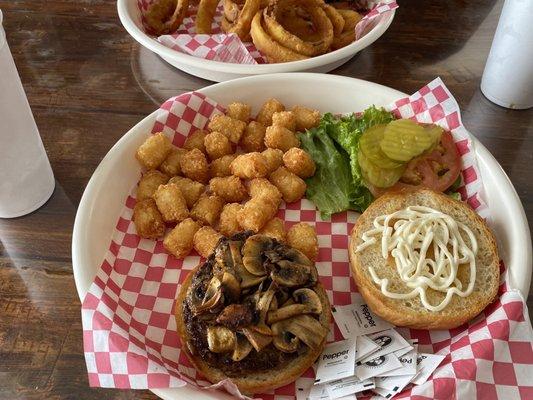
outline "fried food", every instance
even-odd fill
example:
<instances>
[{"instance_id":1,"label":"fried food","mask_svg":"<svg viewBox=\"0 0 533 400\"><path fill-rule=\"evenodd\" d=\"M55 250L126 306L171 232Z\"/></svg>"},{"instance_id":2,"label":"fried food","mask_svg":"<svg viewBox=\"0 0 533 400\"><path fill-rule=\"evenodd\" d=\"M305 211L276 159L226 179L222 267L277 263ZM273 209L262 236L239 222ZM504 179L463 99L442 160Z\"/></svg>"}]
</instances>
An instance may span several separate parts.
<instances>
[{"instance_id":1,"label":"fried food","mask_svg":"<svg viewBox=\"0 0 533 400\"><path fill-rule=\"evenodd\" d=\"M276 217L267 222L264 226L259 232L259 233L273 238L281 242L284 242L286 238L286 234L283 221L279 218Z\"/></svg>"},{"instance_id":2,"label":"fried food","mask_svg":"<svg viewBox=\"0 0 533 400\"><path fill-rule=\"evenodd\" d=\"M155 202L151 197L137 202L134 208L133 215L133 221L135 225L137 233L140 237L154 239L161 237L164 235L166 227L161 214L158 209Z\"/></svg>"},{"instance_id":3,"label":"fried food","mask_svg":"<svg viewBox=\"0 0 533 400\"><path fill-rule=\"evenodd\" d=\"M222 209L225 203L224 199L217 195L204 193L199 199L193 207L190 212L190 216L196 220L203 225L207 225L214 226L218 220Z\"/></svg>"},{"instance_id":4,"label":"fried food","mask_svg":"<svg viewBox=\"0 0 533 400\"><path fill-rule=\"evenodd\" d=\"M251 113L251 106L247 104L239 102L231 102L227 107L226 111L226 115L234 119L242 121L248 123L250 119Z\"/></svg>"},{"instance_id":5,"label":"fried food","mask_svg":"<svg viewBox=\"0 0 533 400\"><path fill-rule=\"evenodd\" d=\"M198 130L193 133L187 137L183 146L184 149L188 150L197 149L204 153L206 152L205 146L204 144L205 136L209 133L204 130Z\"/></svg>"},{"instance_id":6,"label":"fried food","mask_svg":"<svg viewBox=\"0 0 533 400\"><path fill-rule=\"evenodd\" d=\"M278 209L278 205L268 197L264 196L253 197L245 203L244 207L239 211L238 220L241 227L245 230L250 230L257 232L271 219L276 215Z\"/></svg>"},{"instance_id":7,"label":"fried food","mask_svg":"<svg viewBox=\"0 0 533 400\"><path fill-rule=\"evenodd\" d=\"M232 162L237 156L237 154L231 154L219 158L215 160L213 160L209 166L209 173L211 178L228 176L232 174L231 171L230 166Z\"/></svg>"},{"instance_id":8,"label":"fried food","mask_svg":"<svg viewBox=\"0 0 533 400\"><path fill-rule=\"evenodd\" d=\"M194 234L193 243L194 248L202 257L206 258L212 253L218 242L223 236L219 233L209 226L203 226Z\"/></svg>"},{"instance_id":9,"label":"fried food","mask_svg":"<svg viewBox=\"0 0 533 400\"><path fill-rule=\"evenodd\" d=\"M228 176L226 177L216 177L211 179L209 183L211 191L217 195L221 197L227 202L240 202L247 198L247 192L246 188L242 182L237 176Z\"/></svg>"},{"instance_id":10,"label":"fried food","mask_svg":"<svg viewBox=\"0 0 533 400\"><path fill-rule=\"evenodd\" d=\"M234 22L237 18L239 14L241 6L242 6L242 1L232 0L224 0L223 3L223 18L230 23ZM228 116L231 113L227 112ZM235 118L234 116L231 117ZM241 118L236 118L239 119Z\"/></svg>"},{"instance_id":11,"label":"fried food","mask_svg":"<svg viewBox=\"0 0 533 400\"><path fill-rule=\"evenodd\" d=\"M175 228L170 231L164 239L163 244L164 248L178 259L186 257L190 253L193 248L193 241L195 233L202 227L197 222L190 218L188 218L177 224Z\"/></svg>"},{"instance_id":12,"label":"fried food","mask_svg":"<svg viewBox=\"0 0 533 400\"><path fill-rule=\"evenodd\" d=\"M344 28L345 22L344 18L341 13L339 13L337 9L330 5L326 3L323 7L324 12L330 20L332 24L333 28L334 37L336 37L342 33Z\"/></svg>"},{"instance_id":13,"label":"fried food","mask_svg":"<svg viewBox=\"0 0 533 400\"><path fill-rule=\"evenodd\" d=\"M272 116L272 125L277 126L281 126L286 128L292 131L296 131L296 119L292 111L281 111L279 112L275 112Z\"/></svg>"},{"instance_id":14,"label":"fried food","mask_svg":"<svg viewBox=\"0 0 533 400\"><path fill-rule=\"evenodd\" d=\"M213 117L208 124L208 128L211 132L216 131L220 132L226 136L232 143L237 144L245 130L247 125L246 122L236 119L230 117L226 115L218 114Z\"/></svg>"},{"instance_id":15,"label":"fried food","mask_svg":"<svg viewBox=\"0 0 533 400\"><path fill-rule=\"evenodd\" d=\"M285 110L285 106L278 100L274 98L270 98L263 104L256 117L257 121L262 124L266 127L272 125L272 117L275 112L280 112Z\"/></svg>"},{"instance_id":16,"label":"fried food","mask_svg":"<svg viewBox=\"0 0 533 400\"><path fill-rule=\"evenodd\" d=\"M286 168L291 172L297 175L301 178L307 178L313 176L315 173L316 168L315 164L313 160L309 154L303 150L299 148L293 147L286 152L283 156L283 162Z\"/></svg>"},{"instance_id":17,"label":"fried food","mask_svg":"<svg viewBox=\"0 0 533 400\"><path fill-rule=\"evenodd\" d=\"M283 153L280 149L268 148L261 153L265 158L267 162L267 166L269 174L274 171L278 168L283 165Z\"/></svg>"},{"instance_id":18,"label":"fried food","mask_svg":"<svg viewBox=\"0 0 533 400\"><path fill-rule=\"evenodd\" d=\"M355 11L351 10L341 9L336 10L343 18L345 22L342 32L338 36L336 34L331 47L334 50L341 48L355 41L355 28L358 22L361 20L362 16Z\"/></svg>"},{"instance_id":19,"label":"fried food","mask_svg":"<svg viewBox=\"0 0 533 400\"><path fill-rule=\"evenodd\" d=\"M260 0L246 0L243 7L238 12L238 14L235 19L232 20L226 19L222 26L224 31L227 33L234 33L238 35L241 40L246 40L250 33L250 31L252 20L256 13L258 13L260 9Z\"/></svg>"},{"instance_id":20,"label":"fried food","mask_svg":"<svg viewBox=\"0 0 533 400\"><path fill-rule=\"evenodd\" d=\"M248 192L252 198L265 197L269 198L273 202L279 207L281 201L282 195L276 186L271 183L268 179L262 178L258 178L250 180L249 185Z\"/></svg>"},{"instance_id":21,"label":"fried food","mask_svg":"<svg viewBox=\"0 0 533 400\"><path fill-rule=\"evenodd\" d=\"M268 148L272 148L279 149L284 152L288 150L293 147L299 147L300 142L297 136L290 130L282 126L273 125L266 128L265 140L265 144Z\"/></svg>"},{"instance_id":22,"label":"fried food","mask_svg":"<svg viewBox=\"0 0 533 400\"><path fill-rule=\"evenodd\" d=\"M297 105L293 107L292 111L296 119L296 130L299 132L316 127L320 123L321 115L319 111L310 109L302 106Z\"/></svg>"},{"instance_id":23,"label":"fried food","mask_svg":"<svg viewBox=\"0 0 533 400\"><path fill-rule=\"evenodd\" d=\"M266 159L261 153L255 152L251 152L253 153L241 154L231 163L230 167L232 174L244 179L250 179L264 177L266 176L268 172Z\"/></svg>"},{"instance_id":24,"label":"fried food","mask_svg":"<svg viewBox=\"0 0 533 400\"><path fill-rule=\"evenodd\" d=\"M251 121L247 126L242 136L239 144L242 149L246 152L259 152L265 149L264 141L266 127L262 123L255 121Z\"/></svg>"},{"instance_id":25,"label":"fried food","mask_svg":"<svg viewBox=\"0 0 533 400\"><path fill-rule=\"evenodd\" d=\"M189 8L189 0L159 0L152 3L145 14L146 22L148 25L157 36L174 32L181 24Z\"/></svg>"},{"instance_id":26,"label":"fried food","mask_svg":"<svg viewBox=\"0 0 533 400\"><path fill-rule=\"evenodd\" d=\"M196 33L201 34L208 34L212 33L212 25L218 4L219 0L201 0L198 6L198 10L196 16L196 20L195 24L196 28Z\"/></svg>"},{"instance_id":27,"label":"fried food","mask_svg":"<svg viewBox=\"0 0 533 400\"><path fill-rule=\"evenodd\" d=\"M302 222L292 226L287 232L286 239L288 244L305 254L311 261L316 261L318 253L318 241L317 234L314 228L308 224Z\"/></svg>"},{"instance_id":28,"label":"fried food","mask_svg":"<svg viewBox=\"0 0 533 400\"><path fill-rule=\"evenodd\" d=\"M186 149L174 147L172 149L161 165L159 167L161 171L170 176L175 176L181 174L181 168L180 163L181 157L186 153Z\"/></svg>"},{"instance_id":29,"label":"fried food","mask_svg":"<svg viewBox=\"0 0 533 400\"><path fill-rule=\"evenodd\" d=\"M289 171L284 167L277 168L277 170L270 174L269 179L278 189L281 193L285 202L290 203L294 202L301 199L304 196L306 188L306 183L299 177L293 173Z\"/></svg>"},{"instance_id":30,"label":"fried food","mask_svg":"<svg viewBox=\"0 0 533 400\"><path fill-rule=\"evenodd\" d=\"M172 183L164 185L160 185L155 192L153 197L164 221L167 223L179 222L187 218L189 213L185 199L181 191L176 184Z\"/></svg>"},{"instance_id":31,"label":"fried food","mask_svg":"<svg viewBox=\"0 0 533 400\"><path fill-rule=\"evenodd\" d=\"M211 160L214 160L226 155L232 154L233 152L232 146L230 141L227 136L219 132L215 131L207 135L204 140L206 151Z\"/></svg>"},{"instance_id":32,"label":"fried food","mask_svg":"<svg viewBox=\"0 0 533 400\"><path fill-rule=\"evenodd\" d=\"M157 169L163 162L171 151L172 147L171 141L162 133L157 133L147 138L143 144L137 149L136 156L137 160L144 166L149 169Z\"/></svg>"},{"instance_id":33,"label":"fried food","mask_svg":"<svg viewBox=\"0 0 533 400\"><path fill-rule=\"evenodd\" d=\"M175 184L180 190L186 202L188 209L191 209L205 190L205 185L199 182L191 180L191 179L179 176L171 178L168 182L170 184Z\"/></svg>"},{"instance_id":34,"label":"fried food","mask_svg":"<svg viewBox=\"0 0 533 400\"><path fill-rule=\"evenodd\" d=\"M169 178L167 175L157 170L150 170L143 174L138 184L137 193L136 197L139 201L144 199L151 198L159 186L168 182Z\"/></svg>"},{"instance_id":35,"label":"fried food","mask_svg":"<svg viewBox=\"0 0 533 400\"><path fill-rule=\"evenodd\" d=\"M207 160L204 153L202 153L198 148L194 148L183 155L180 162L182 173L187 177L193 180L198 182L205 183L208 181L209 173L209 168Z\"/></svg>"},{"instance_id":36,"label":"fried food","mask_svg":"<svg viewBox=\"0 0 533 400\"><path fill-rule=\"evenodd\" d=\"M240 225L238 221L238 215L243 206L238 203L229 203L224 206L220 215L219 226L219 230L224 236L229 237L239 232L241 229Z\"/></svg>"}]
</instances>

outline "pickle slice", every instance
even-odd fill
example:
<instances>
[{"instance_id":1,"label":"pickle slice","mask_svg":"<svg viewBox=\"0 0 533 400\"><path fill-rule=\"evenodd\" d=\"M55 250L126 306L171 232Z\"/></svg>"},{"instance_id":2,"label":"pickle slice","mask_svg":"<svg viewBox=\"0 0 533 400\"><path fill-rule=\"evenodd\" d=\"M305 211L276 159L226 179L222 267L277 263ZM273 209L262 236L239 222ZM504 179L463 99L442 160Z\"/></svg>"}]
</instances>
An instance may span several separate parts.
<instances>
[{"instance_id":1,"label":"pickle slice","mask_svg":"<svg viewBox=\"0 0 533 400\"><path fill-rule=\"evenodd\" d=\"M431 136L433 141L432 145L433 145L439 142L442 134L445 130L443 128L437 125L433 124L429 124L424 126L424 130Z\"/></svg>"},{"instance_id":2,"label":"pickle slice","mask_svg":"<svg viewBox=\"0 0 533 400\"><path fill-rule=\"evenodd\" d=\"M424 127L411 120L405 119L399 119L389 123L385 128L383 140L381 142L381 148L386 155L393 160L406 162L419 155L432 146L434 142L434 138L425 131Z\"/></svg>"},{"instance_id":3,"label":"pickle slice","mask_svg":"<svg viewBox=\"0 0 533 400\"><path fill-rule=\"evenodd\" d=\"M406 166L404 164L398 168L390 169L381 168L372 163L364 154L359 148L358 159L362 174L364 179L374 186L381 188L385 188L393 186L398 181L405 171Z\"/></svg>"},{"instance_id":4,"label":"pickle slice","mask_svg":"<svg viewBox=\"0 0 533 400\"><path fill-rule=\"evenodd\" d=\"M374 164L379 167L391 169L401 167L403 163L393 160L386 156L384 152L381 149L380 144L383 138L386 125L384 124L380 124L368 128L361 137L360 142L360 147L365 156Z\"/></svg>"}]
</instances>

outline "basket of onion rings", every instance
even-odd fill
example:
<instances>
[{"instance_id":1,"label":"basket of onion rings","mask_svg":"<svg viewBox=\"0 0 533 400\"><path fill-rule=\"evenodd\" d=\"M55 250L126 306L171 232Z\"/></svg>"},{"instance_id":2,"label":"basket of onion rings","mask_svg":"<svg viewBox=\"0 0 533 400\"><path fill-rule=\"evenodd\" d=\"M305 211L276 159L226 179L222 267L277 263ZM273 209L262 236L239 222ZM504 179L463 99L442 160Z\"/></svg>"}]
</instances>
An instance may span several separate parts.
<instances>
[{"instance_id":1,"label":"basket of onion rings","mask_svg":"<svg viewBox=\"0 0 533 400\"><path fill-rule=\"evenodd\" d=\"M314 0L118 0L119 17L130 34L143 45L158 54L171 64L185 71L204 78L220 81L246 75L282 72L307 71L326 72L344 63L383 34L392 21L397 5L393 0L373 2Z\"/></svg>"}]
</instances>

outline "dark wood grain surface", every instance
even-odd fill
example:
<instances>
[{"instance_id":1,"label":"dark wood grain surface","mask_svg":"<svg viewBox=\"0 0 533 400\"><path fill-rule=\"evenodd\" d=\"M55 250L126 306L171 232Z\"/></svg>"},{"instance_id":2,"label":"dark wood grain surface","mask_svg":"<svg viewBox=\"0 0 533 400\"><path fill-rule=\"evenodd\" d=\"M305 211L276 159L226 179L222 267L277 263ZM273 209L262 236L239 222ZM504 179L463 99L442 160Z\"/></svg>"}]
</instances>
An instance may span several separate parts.
<instances>
[{"instance_id":1,"label":"dark wood grain surface","mask_svg":"<svg viewBox=\"0 0 533 400\"><path fill-rule=\"evenodd\" d=\"M132 40L121 26L117 16L115 1L108 0L0 0L9 43L55 173L56 189L50 201L38 211L21 218L0 221L0 399L155 399L149 391L122 391L89 388L83 356L79 301L72 276L71 251L71 235L76 209L85 186L97 165L116 140L166 98L211 83L177 71ZM487 0L465 1L414 1L404 0L389 30L377 42L333 73L374 81L410 93L437 76L441 76L460 103L465 124L495 156L511 179L522 201L531 226L533 219L533 110L515 111L500 108L484 98L479 89L480 79L503 1ZM531 295L528 301L531 310Z\"/></svg>"}]
</instances>

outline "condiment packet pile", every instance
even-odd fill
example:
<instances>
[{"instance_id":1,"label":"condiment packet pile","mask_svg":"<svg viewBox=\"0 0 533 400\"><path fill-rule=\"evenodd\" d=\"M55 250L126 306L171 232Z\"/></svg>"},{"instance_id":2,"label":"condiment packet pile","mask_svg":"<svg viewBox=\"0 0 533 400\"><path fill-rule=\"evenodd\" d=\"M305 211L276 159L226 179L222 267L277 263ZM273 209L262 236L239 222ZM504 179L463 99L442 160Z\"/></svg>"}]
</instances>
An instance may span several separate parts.
<instances>
[{"instance_id":1,"label":"condiment packet pile","mask_svg":"<svg viewBox=\"0 0 533 400\"><path fill-rule=\"evenodd\" d=\"M432 373L444 359L445 356L418 352L418 339L406 339L387 322L372 313L359 294L351 305L332 307L332 313L336 324L345 340L335 342L328 344L318 360L314 385L305 387L298 387L297 400L333 399L346 398L354 398L355 394L371 390L376 394L375 399L382 397L390 399L402 391L410 384L420 385L426 382Z\"/></svg>"},{"instance_id":2,"label":"condiment packet pile","mask_svg":"<svg viewBox=\"0 0 533 400\"><path fill-rule=\"evenodd\" d=\"M223 14L223 7L219 4L212 26L212 34L197 34L195 30L196 8L191 6L188 16L183 21L179 29L173 34L159 36L157 40L165 46L174 50L200 58L228 63L249 64L262 64L267 62L251 42L244 42L235 34L226 34L221 29L221 21ZM384 18L393 10L399 7L395 0L384 0L380 2L371 1L364 4L370 10L355 27L357 41L367 34ZM158 0L138 0L138 6L141 12L141 23L146 33L150 34L150 28L147 24L144 16L151 4Z\"/></svg>"}]
</instances>

